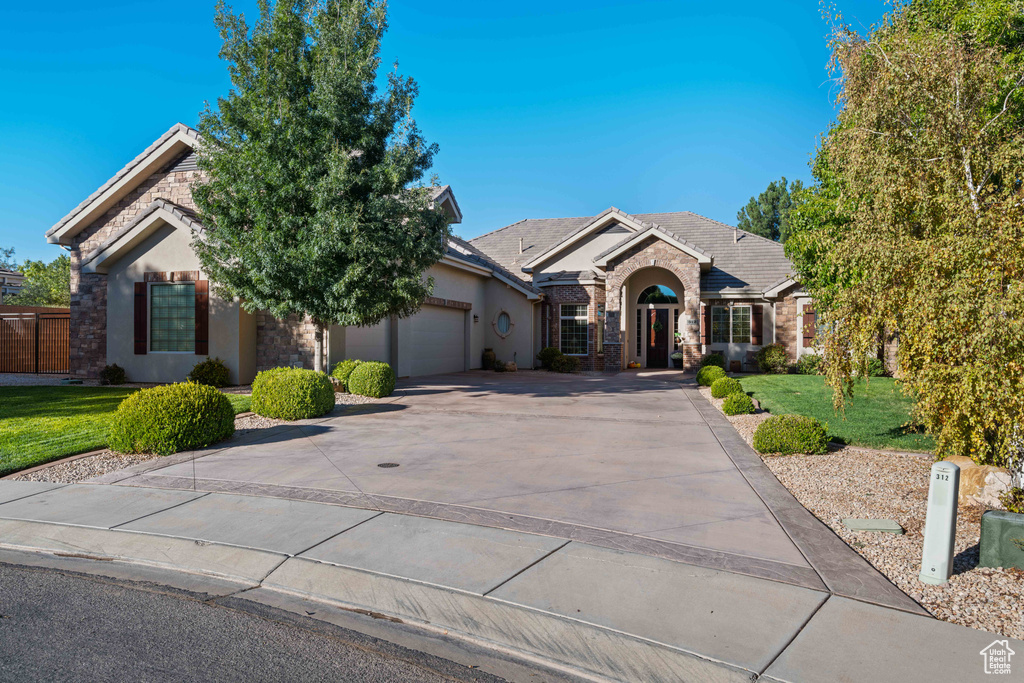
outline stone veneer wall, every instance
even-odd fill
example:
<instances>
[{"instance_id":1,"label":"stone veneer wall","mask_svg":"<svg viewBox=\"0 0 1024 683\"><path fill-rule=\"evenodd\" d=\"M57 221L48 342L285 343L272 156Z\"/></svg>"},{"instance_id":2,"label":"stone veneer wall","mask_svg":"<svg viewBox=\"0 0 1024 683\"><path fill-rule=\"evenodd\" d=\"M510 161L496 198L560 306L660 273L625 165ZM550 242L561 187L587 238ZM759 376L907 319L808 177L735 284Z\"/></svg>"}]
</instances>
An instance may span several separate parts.
<instances>
[{"instance_id":1,"label":"stone veneer wall","mask_svg":"<svg viewBox=\"0 0 1024 683\"><path fill-rule=\"evenodd\" d=\"M802 334L802 311L797 311L797 302L793 294L796 290L795 286L777 300L775 311L776 316L775 325L776 342L782 343L786 348L789 360L792 364L797 361L798 345L798 335Z\"/></svg>"},{"instance_id":2,"label":"stone veneer wall","mask_svg":"<svg viewBox=\"0 0 1024 683\"><path fill-rule=\"evenodd\" d=\"M313 369L315 352L315 326L309 319L301 320L297 315L291 315L284 321L276 319L269 313L261 312L256 315L256 339L257 353L256 357L257 371L283 366L290 367L300 363L303 368Z\"/></svg>"},{"instance_id":3,"label":"stone veneer wall","mask_svg":"<svg viewBox=\"0 0 1024 683\"><path fill-rule=\"evenodd\" d=\"M69 256L71 261L70 286L70 323L69 358L71 375L81 378L95 378L106 364L107 280L106 274L81 274L81 258L109 237L115 231L131 221L155 199L162 198L187 208L194 208L189 185L197 171L174 171L162 170L155 173L74 238ZM133 334L130 329L124 334Z\"/></svg>"},{"instance_id":4,"label":"stone veneer wall","mask_svg":"<svg viewBox=\"0 0 1024 683\"><path fill-rule=\"evenodd\" d=\"M639 270L652 267L665 269L673 273L683 285L681 319L699 319L700 309L700 267L696 259L661 239L651 237L630 249L609 263L606 272L606 295L608 303L606 317L606 349L604 370L620 370L623 365L621 330L621 289L631 275ZM684 354L684 368L694 370L699 363L700 353L699 327L695 328L687 325L684 330L681 348Z\"/></svg>"},{"instance_id":5,"label":"stone veneer wall","mask_svg":"<svg viewBox=\"0 0 1024 683\"><path fill-rule=\"evenodd\" d=\"M544 288L546 300L549 305L547 322L548 328L548 344L560 349L560 304L588 304L588 356L580 357L583 371L600 371L605 369L605 359L610 357L606 336L605 353L597 354L596 346L597 304L605 304L605 291L603 285L555 285Z\"/></svg>"}]
</instances>

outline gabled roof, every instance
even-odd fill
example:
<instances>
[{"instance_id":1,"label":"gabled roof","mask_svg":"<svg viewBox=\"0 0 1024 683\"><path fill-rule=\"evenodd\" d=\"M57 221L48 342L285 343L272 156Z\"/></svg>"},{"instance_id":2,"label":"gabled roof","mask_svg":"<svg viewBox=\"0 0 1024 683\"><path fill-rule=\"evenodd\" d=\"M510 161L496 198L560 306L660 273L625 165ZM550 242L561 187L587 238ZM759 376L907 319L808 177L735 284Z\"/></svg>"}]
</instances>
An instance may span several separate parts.
<instances>
[{"instance_id":1,"label":"gabled roof","mask_svg":"<svg viewBox=\"0 0 1024 683\"><path fill-rule=\"evenodd\" d=\"M656 224L652 223L642 230L635 232L593 259L594 263L600 266L605 266L608 262L627 250L632 246L641 242L649 237L654 237L670 243L696 259L703 266L711 266L714 257L698 247Z\"/></svg>"},{"instance_id":2,"label":"gabled roof","mask_svg":"<svg viewBox=\"0 0 1024 683\"><path fill-rule=\"evenodd\" d=\"M106 240L83 257L81 263L82 271L87 273L104 272L115 262L154 232L162 225L166 224L190 233L202 233L205 229L192 211L164 199L156 199L151 203L131 221L119 229Z\"/></svg>"},{"instance_id":3,"label":"gabled roof","mask_svg":"<svg viewBox=\"0 0 1024 683\"><path fill-rule=\"evenodd\" d=\"M524 272L531 272L533 267L568 249L574 244L588 236L612 224L619 224L633 231L641 231L651 226L612 206L588 221L546 249L537 254L524 263L523 268Z\"/></svg>"},{"instance_id":4,"label":"gabled roof","mask_svg":"<svg viewBox=\"0 0 1024 683\"><path fill-rule=\"evenodd\" d=\"M675 237L713 257L710 269L701 276L702 294L760 294L767 288L789 278L795 272L781 244L691 212L623 215L641 223L654 224ZM509 270L517 271L541 254L564 242L591 224L595 217L578 217L553 219L526 219L471 240L472 245ZM523 252L519 251L519 239L523 239Z\"/></svg>"},{"instance_id":5,"label":"gabled roof","mask_svg":"<svg viewBox=\"0 0 1024 683\"><path fill-rule=\"evenodd\" d=\"M450 185L444 185L442 186L433 186L429 187L431 201L441 206L448 215L451 223L458 224L462 222L462 214Z\"/></svg>"},{"instance_id":6,"label":"gabled roof","mask_svg":"<svg viewBox=\"0 0 1024 683\"><path fill-rule=\"evenodd\" d=\"M497 279L516 289L531 299L540 298L542 291L504 268L490 259L468 242L457 237L451 236L446 247L446 256L484 269Z\"/></svg>"},{"instance_id":7,"label":"gabled roof","mask_svg":"<svg viewBox=\"0 0 1024 683\"><path fill-rule=\"evenodd\" d=\"M199 132L178 122L51 228L45 233L49 243L71 244L71 239L113 206L154 172L189 149L195 149L199 139Z\"/></svg>"}]
</instances>

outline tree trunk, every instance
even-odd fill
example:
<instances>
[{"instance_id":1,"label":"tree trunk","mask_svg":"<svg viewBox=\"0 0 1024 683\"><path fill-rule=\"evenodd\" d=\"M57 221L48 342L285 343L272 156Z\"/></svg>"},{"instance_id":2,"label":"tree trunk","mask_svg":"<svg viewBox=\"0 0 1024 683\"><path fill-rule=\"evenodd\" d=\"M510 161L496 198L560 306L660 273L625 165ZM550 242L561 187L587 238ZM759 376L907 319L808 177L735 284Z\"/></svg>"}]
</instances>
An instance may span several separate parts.
<instances>
[{"instance_id":1,"label":"tree trunk","mask_svg":"<svg viewBox=\"0 0 1024 683\"><path fill-rule=\"evenodd\" d=\"M323 323L315 322L314 364L314 370L318 372L324 372L324 329Z\"/></svg>"}]
</instances>

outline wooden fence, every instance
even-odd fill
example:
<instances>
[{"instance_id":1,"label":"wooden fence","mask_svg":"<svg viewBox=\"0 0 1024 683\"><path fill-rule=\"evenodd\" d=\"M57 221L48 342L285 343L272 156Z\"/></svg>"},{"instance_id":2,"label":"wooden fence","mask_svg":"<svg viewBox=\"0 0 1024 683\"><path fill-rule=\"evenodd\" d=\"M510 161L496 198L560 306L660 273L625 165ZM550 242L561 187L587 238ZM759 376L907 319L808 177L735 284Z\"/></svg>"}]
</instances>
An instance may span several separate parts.
<instances>
[{"instance_id":1,"label":"wooden fence","mask_svg":"<svg viewBox=\"0 0 1024 683\"><path fill-rule=\"evenodd\" d=\"M69 372L69 309L9 306L0 306L0 373L64 374Z\"/></svg>"}]
</instances>

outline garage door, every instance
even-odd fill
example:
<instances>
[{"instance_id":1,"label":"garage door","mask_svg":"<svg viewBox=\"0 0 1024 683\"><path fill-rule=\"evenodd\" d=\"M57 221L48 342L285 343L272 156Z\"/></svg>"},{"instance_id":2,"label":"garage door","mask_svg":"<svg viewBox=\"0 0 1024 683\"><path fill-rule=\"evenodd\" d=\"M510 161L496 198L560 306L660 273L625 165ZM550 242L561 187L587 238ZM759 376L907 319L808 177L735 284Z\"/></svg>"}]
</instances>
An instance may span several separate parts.
<instances>
[{"instance_id":1,"label":"garage door","mask_svg":"<svg viewBox=\"0 0 1024 683\"><path fill-rule=\"evenodd\" d=\"M465 314L464 310L427 305L423 307L420 312L411 318L412 337L411 341L412 361L411 376L459 372L465 370Z\"/></svg>"}]
</instances>

